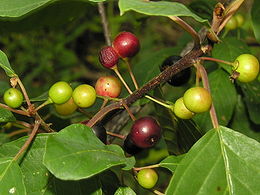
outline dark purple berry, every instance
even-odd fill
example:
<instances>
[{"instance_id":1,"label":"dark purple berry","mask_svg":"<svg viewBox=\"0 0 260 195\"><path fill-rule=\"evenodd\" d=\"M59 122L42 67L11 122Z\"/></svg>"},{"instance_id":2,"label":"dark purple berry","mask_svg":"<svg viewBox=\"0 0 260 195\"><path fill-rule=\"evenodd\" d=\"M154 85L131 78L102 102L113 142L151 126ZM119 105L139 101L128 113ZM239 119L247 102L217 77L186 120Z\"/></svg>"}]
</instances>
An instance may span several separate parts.
<instances>
[{"instance_id":1,"label":"dark purple berry","mask_svg":"<svg viewBox=\"0 0 260 195\"><path fill-rule=\"evenodd\" d=\"M135 145L133 141L129 138L129 134L124 141L123 147L124 151L128 153L129 154L134 155L142 151L142 148L139 147Z\"/></svg>"},{"instance_id":2,"label":"dark purple berry","mask_svg":"<svg viewBox=\"0 0 260 195\"><path fill-rule=\"evenodd\" d=\"M188 82L189 79L191 75L191 68L186 68L172 77L168 82L170 85L175 86L180 86ZM162 71L176 63L177 61L181 59L181 57L176 55L172 55L174 56L169 56L169 57L165 59L160 67L160 71Z\"/></svg>"},{"instance_id":3,"label":"dark purple berry","mask_svg":"<svg viewBox=\"0 0 260 195\"><path fill-rule=\"evenodd\" d=\"M107 47L102 48L99 54L99 60L102 65L107 68L111 68L117 65L118 61L119 61L119 57L117 53L114 49L114 48L110 46L105 46Z\"/></svg>"}]
</instances>

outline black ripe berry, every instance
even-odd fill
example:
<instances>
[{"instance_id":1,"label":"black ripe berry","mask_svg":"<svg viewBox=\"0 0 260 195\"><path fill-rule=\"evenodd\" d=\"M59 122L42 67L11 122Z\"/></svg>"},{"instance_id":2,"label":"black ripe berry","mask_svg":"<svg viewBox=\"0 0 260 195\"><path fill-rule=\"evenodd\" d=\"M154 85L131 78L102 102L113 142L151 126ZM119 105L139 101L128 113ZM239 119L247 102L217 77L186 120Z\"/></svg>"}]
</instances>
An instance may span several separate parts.
<instances>
[{"instance_id":1,"label":"black ripe berry","mask_svg":"<svg viewBox=\"0 0 260 195\"><path fill-rule=\"evenodd\" d=\"M134 122L134 123L129 134L129 139L131 139L136 146L142 148L149 148L154 146L158 141L161 137L161 128L157 121L152 117L146 116L148 117L144 117L140 118Z\"/></svg>"},{"instance_id":2,"label":"black ripe berry","mask_svg":"<svg viewBox=\"0 0 260 195\"><path fill-rule=\"evenodd\" d=\"M135 145L133 141L130 139L129 134L124 141L123 147L124 151L128 153L129 154L134 155L142 151L142 148L139 147Z\"/></svg>"},{"instance_id":3,"label":"black ripe berry","mask_svg":"<svg viewBox=\"0 0 260 195\"><path fill-rule=\"evenodd\" d=\"M190 68L186 68L172 77L168 82L170 85L175 86L180 86L188 82L189 79L191 74L191 70ZM169 56L169 57L165 59L160 67L160 71L162 71L176 63L177 61L181 59L181 57L176 55L172 55L174 56Z\"/></svg>"},{"instance_id":4,"label":"black ripe berry","mask_svg":"<svg viewBox=\"0 0 260 195\"><path fill-rule=\"evenodd\" d=\"M102 124L98 123L96 124L92 127L92 129L93 131L96 136L105 144L107 144L107 135L106 130ZM88 120L81 122L83 124L87 126Z\"/></svg>"}]
</instances>

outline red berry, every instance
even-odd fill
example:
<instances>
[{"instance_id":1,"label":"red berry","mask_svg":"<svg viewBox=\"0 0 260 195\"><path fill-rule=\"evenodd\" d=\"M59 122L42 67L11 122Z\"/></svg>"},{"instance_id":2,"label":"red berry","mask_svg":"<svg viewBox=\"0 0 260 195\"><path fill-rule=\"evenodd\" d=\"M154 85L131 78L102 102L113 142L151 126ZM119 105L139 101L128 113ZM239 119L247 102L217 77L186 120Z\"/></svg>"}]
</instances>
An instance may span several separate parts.
<instances>
[{"instance_id":1,"label":"red berry","mask_svg":"<svg viewBox=\"0 0 260 195\"><path fill-rule=\"evenodd\" d=\"M116 77L112 76L103 76L98 79L95 86L96 93L101 96L105 96L109 97L114 98L118 97L120 95L122 87L121 83Z\"/></svg>"},{"instance_id":2,"label":"red berry","mask_svg":"<svg viewBox=\"0 0 260 195\"><path fill-rule=\"evenodd\" d=\"M110 46L105 46L107 47L102 48L99 54L99 60L102 65L107 68L111 68L117 65L118 61L119 61L119 57L117 53L114 49L114 48Z\"/></svg>"},{"instance_id":3,"label":"red berry","mask_svg":"<svg viewBox=\"0 0 260 195\"><path fill-rule=\"evenodd\" d=\"M134 142L135 145L141 148L148 148L153 146L157 143L161 136L161 128L157 121L154 118L150 117L142 117L134 122L134 123L129 134L130 139Z\"/></svg>"},{"instance_id":4,"label":"red berry","mask_svg":"<svg viewBox=\"0 0 260 195\"><path fill-rule=\"evenodd\" d=\"M116 37L113 42L113 46L116 51L119 55L120 57L124 58L128 57L132 57L138 52L140 48L140 44L138 38L133 34L129 32L120 32Z\"/></svg>"}]
</instances>

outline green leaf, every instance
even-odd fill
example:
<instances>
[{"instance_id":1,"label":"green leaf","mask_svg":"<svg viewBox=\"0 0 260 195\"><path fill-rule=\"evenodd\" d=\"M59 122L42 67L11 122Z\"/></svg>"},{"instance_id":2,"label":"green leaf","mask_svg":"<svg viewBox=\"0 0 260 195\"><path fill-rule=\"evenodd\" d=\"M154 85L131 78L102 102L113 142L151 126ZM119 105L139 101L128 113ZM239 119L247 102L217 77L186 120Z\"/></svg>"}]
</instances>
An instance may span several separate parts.
<instances>
[{"instance_id":1,"label":"green leaf","mask_svg":"<svg viewBox=\"0 0 260 195\"><path fill-rule=\"evenodd\" d=\"M260 124L259 115L260 117L260 82L259 80L255 80L255 81L247 83L239 83L242 89L244 95L244 99L246 103L250 119L256 124Z\"/></svg>"},{"instance_id":2,"label":"green leaf","mask_svg":"<svg viewBox=\"0 0 260 195\"><path fill-rule=\"evenodd\" d=\"M172 172L174 172L177 167L180 163L182 159L183 159L185 155L173 156L175 155L170 155L159 163L160 167L163 167L168 169Z\"/></svg>"},{"instance_id":3,"label":"green leaf","mask_svg":"<svg viewBox=\"0 0 260 195\"><path fill-rule=\"evenodd\" d=\"M228 37L228 38L223 39L221 43L215 45L212 51L212 56L217 59L226 60L224 61L234 62L237 57L242 54L246 53L250 53L250 51L247 45L244 41L240 40L237 39L233 37L231 38ZM231 73L231 69L232 69L230 65L222 64L224 63L219 63L220 66L230 73Z\"/></svg>"},{"instance_id":4,"label":"green leaf","mask_svg":"<svg viewBox=\"0 0 260 195\"><path fill-rule=\"evenodd\" d=\"M256 38L259 43L260 41L260 26L259 19L260 5L260 1L255 0L252 6L251 15L253 27L254 33Z\"/></svg>"},{"instance_id":5,"label":"green leaf","mask_svg":"<svg viewBox=\"0 0 260 195\"><path fill-rule=\"evenodd\" d=\"M229 122L231 119L236 104L237 96L236 90L234 84L230 81L228 73L227 73L222 69L217 69L216 71L212 72L208 75L211 92L213 99L214 106L217 114L218 120L220 125L226 126ZM207 131L213 128L210 117L209 112L205 112L205 113L198 114L193 117L194 121L205 131ZM222 95L225 94L225 96Z\"/></svg>"},{"instance_id":6,"label":"green leaf","mask_svg":"<svg viewBox=\"0 0 260 195\"><path fill-rule=\"evenodd\" d=\"M9 1L11 0L1 0L0 3L0 17L7 18L13 18L20 17L26 14L36 10L45 6L52 3L57 2L54 0L25 0L21 1L19 0L15 0ZM101 2L106 0L82 0L80 1L86 2L90 1L91 2Z\"/></svg>"},{"instance_id":7,"label":"green leaf","mask_svg":"<svg viewBox=\"0 0 260 195\"><path fill-rule=\"evenodd\" d=\"M129 187L122 187L118 188L118 189L115 193L114 195L136 195L136 193Z\"/></svg>"},{"instance_id":8,"label":"green leaf","mask_svg":"<svg viewBox=\"0 0 260 195\"><path fill-rule=\"evenodd\" d=\"M258 194L260 190L260 186L258 184L260 180L260 144L256 141L230 129L221 126L217 129L212 129L196 143L186 155L177 168L165 193L170 195L179 194L234 194L238 195L251 194Z\"/></svg>"},{"instance_id":9,"label":"green leaf","mask_svg":"<svg viewBox=\"0 0 260 195\"><path fill-rule=\"evenodd\" d=\"M20 167L19 167L18 163L11 158L0 158L0 194L4 194L2 195L9 194L17 194L21 195L26 194L25 186L24 183L23 178Z\"/></svg>"},{"instance_id":10,"label":"green leaf","mask_svg":"<svg viewBox=\"0 0 260 195\"><path fill-rule=\"evenodd\" d=\"M191 17L197 21L203 23L203 22L207 22L207 20L201 18L189 10L186 6L181 3L173 2L162 1L156 2L136 0L119 0L119 6L121 15L122 15L127 11L128 11L132 10L143 14L157 16L187 16Z\"/></svg>"},{"instance_id":11,"label":"green leaf","mask_svg":"<svg viewBox=\"0 0 260 195\"><path fill-rule=\"evenodd\" d=\"M241 96L238 96L238 98L232 121L230 127L231 125L231 128L241 133L258 141L259 143L260 139L260 134L259 129L256 125L256 127L252 124L251 124L247 114L246 106L245 106Z\"/></svg>"},{"instance_id":12,"label":"green leaf","mask_svg":"<svg viewBox=\"0 0 260 195\"><path fill-rule=\"evenodd\" d=\"M7 76L12 77L17 76L14 71L11 67L8 59L4 52L3 53L0 49L0 65L4 70L6 72ZM0 6L1 8L1 4Z\"/></svg>"},{"instance_id":13,"label":"green leaf","mask_svg":"<svg viewBox=\"0 0 260 195\"><path fill-rule=\"evenodd\" d=\"M125 169L131 169L135 162L134 158L126 158L122 149L117 145L105 145L98 139L90 128L84 125L80 124L76 124L68 126L55 135L49 137L47 142L46 151L44 158L44 163L47 168L58 178L65 180L76 180L90 177L110 168L118 165L125 166Z\"/></svg>"},{"instance_id":14,"label":"green leaf","mask_svg":"<svg viewBox=\"0 0 260 195\"><path fill-rule=\"evenodd\" d=\"M10 88L10 84L8 82L4 81L0 81L0 96L2 97L5 91Z\"/></svg>"},{"instance_id":15,"label":"green leaf","mask_svg":"<svg viewBox=\"0 0 260 195\"><path fill-rule=\"evenodd\" d=\"M10 136L9 138L8 134L4 133L0 133L0 146L4 144L5 143L9 142L10 140Z\"/></svg>"},{"instance_id":16,"label":"green leaf","mask_svg":"<svg viewBox=\"0 0 260 195\"><path fill-rule=\"evenodd\" d=\"M0 108L0 123L12 122L16 120L16 119L12 113L12 112L3 108Z\"/></svg>"}]
</instances>

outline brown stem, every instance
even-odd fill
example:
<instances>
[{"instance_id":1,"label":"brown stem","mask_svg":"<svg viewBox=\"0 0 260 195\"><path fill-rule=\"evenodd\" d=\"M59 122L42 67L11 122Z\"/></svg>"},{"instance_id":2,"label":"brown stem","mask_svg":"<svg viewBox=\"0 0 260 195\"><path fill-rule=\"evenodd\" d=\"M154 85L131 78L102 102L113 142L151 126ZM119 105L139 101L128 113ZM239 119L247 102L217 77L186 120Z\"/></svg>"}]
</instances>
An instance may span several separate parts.
<instances>
[{"instance_id":1,"label":"brown stem","mask_svg":"<svg viewBox=\"0 0 260 195\"><path fill-rule=\"evenodd\" d=\"M196 65L200 73L202 78L203 85L210 93L210 87L209 85L207 73L205 69L202 65L198 64ZM213 101L211 107L210 111L210 115L213 127L215 128L219 128L217 127L219 126L217 117Z\"/></svg>"},{"instance_id":2,"label":"brown stem","mask_svg":"<svg viewBox=\"0 0 260 195\"><path fill-rule=\"evenodd\" d=\"M30 129L19 129L21 130L14 131L10 133L6 136L11 137L12 137L16 135L18 135L24 133L28 133Z\"/></svg>"},{"instance_id":3,"label":"brown stem","mask_svg":"<svg viewBox=\"0 0 260 195\"><path fill-rule=\"evenodd\" d=\"M113 68L114 71L117 75L127 90L129 94L132 94L133 93L123 78L118 70L118 68L116 67Z\"/></svg>"},{"instance_id":4,"label":"brown stem","mask_svg":"<svg viewBox=\"0 0 260 195\"><path fill-rule=\"evenodd\" d=\"M106 42L107 45L111 45L110 33L108 25L108 23L105 11L104 4L103 2L99 2L98 5L98 10L101 17L101 20L103 28L105 38Z\"/></svg>"},{"instance_id":5,"label":"brown stem","mask_svg":"<svg viewBox=\"0 0 260 195\"><path fill-rule=\"evenodd\" d=\"M142 167L136 167L132 168L136 171L139 171L143 169L146 169L151 168L149 169L160 167L160 164L153 164L155 165L151 165Z\"/></svg>"},{"instance_id":6,"label":"brown stem","mask_svg":"<svg viewBox=\"0 0 260 195\"><path fill-rule=\"evenodd\" d=\"M133 73L130 62L128 58L125 58L123 59L127 65L128 70L130 74L132 80L136 89L140 88L139 87L136 79Z\"/></svg>"},{"instance_id":7,"label":"brown stem","mask_svg":"<svg viewBox=\"0 0 260 195\"><path fill-rule=\"evenodd\" d=\"M21 89L27 104L30 109L32 106L29 98L26 90L24 86L19 77L17 77L17 80L19 85Z\"/></svg>"},{"instance_id":8,"label":"brown stem","mask_svg":"<svg viewBox=\"0 0 260 195\"><path fill-rule=\"evenodd\" d=\"M197 32L188 24L180 18L176 16L169 16L169 18L178 24L187 32L193 37L194 43L194 47L198 48L200 45L200 38Z\"/></svg>"},{"instance_id":9,"label":"brown stem","mask_svg":"<svg viewBox=\"0 0 260 195\"><path fill-rule=\"evenodd\" d=\"M50 128L50 125L45 122L37 112L35 113L37 114L35 114L38 119L40 122L40 123L44 129L45 130L48 132L56 132L54 130Z\"/></svg>"},{"instance_id":10,"label":"brown stem","mask_svg":"<svg viewBox=\"0 0 260 195\"><path fill-rule=\"evenodd\" d=\"M103 101L103 102L100 109L104 108L108 102L109 100L105 98Z\"/></svg>"},{"instance_id":11,"label":"brown stem","mask_svg":"<svg viewBox=\"0 0 260 195\"><path fill-rule=\"evenodd\" d=\"M165 194L157 190L153 190L153 193L157 195L165 195Z\"/></svg>"},{"instance_id":12,"label":"brown stem","mask_svg":"<svg viewBox=\"0 0 260 195\"><path fill-rule=\"evenodd\" d=\"M217 62L222 63L233 66L236 64L231 62L230 62L218 59L209 57L201 57L198 59L204 60Z\"/></svg>"},{"instance_id":13,"label":"brown stem","mask_svg":"<svg viewBox=\"0 0 260 195\"><path fill-rule=\"evenodd\" d=\"M124 140L125 138L125 136L123 135L117 134L112 132L106 131L107 134L111 136L117 137Z\"/></svg>"},{"instance_id":14,"label":"brown stem","mask_svg":"<svg viewBox=\"0 0 260 195\"><path fill-rule=\"evenodd\" d=\"M4 104L0 103L0 107L1 107L15 113L27 116L30 116L28 112L21 110L17 110L10 107Z\"/></svg>"},{"instance_id":15,"label":"brown stem","mask_svg":"<svg viewBox=\"0 0 260 195\"><path fill-rule=\"evenodd\" d=\"M124 101L123 100L123 105L128 113L132 120L134 121L137 119L135 117L127 105L126 105Z\"/></svg>"},{"instance_id":16,"label":"brown stem","mask_svg":"<svg viewBox=\"0 0 260 195\"><path fill-rule=\"evenodd\" d=\"M33 129L29 137L24 144L20 149L14 158L14 160L18 160L18 159L23 152L25 151L32 141L35 136L40 124L40 120L35 120L35 124Z\"/></svg>"}]
</instances>

